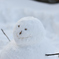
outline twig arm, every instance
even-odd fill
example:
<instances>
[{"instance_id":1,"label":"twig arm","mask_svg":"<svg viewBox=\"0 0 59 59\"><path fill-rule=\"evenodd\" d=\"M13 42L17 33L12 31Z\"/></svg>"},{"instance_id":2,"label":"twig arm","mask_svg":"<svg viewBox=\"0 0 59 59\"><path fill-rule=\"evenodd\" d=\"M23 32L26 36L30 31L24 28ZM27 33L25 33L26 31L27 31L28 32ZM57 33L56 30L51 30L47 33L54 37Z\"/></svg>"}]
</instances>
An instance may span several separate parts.
<instances>
[{"instance_id":1,"label":"twig arm","mask_svg":"<svg viewBox=\"0 0 59 59\"><path fill-rule=\"evenodd\" d=\"M54 53L56 54L45 54L45 56L50 56L59 55L59 53Z\"/></svg>"},{"instance_id":2,"label":"twig arm","mask_svg":"<svg viewBox=\"0 0 59 59\"><path fill-rule=\"evenodd\" d=\"M6 36L9 41L10 41L10 40L3 30L2 28L1 30L5 36Z\"/></svg>"}]
</instances>

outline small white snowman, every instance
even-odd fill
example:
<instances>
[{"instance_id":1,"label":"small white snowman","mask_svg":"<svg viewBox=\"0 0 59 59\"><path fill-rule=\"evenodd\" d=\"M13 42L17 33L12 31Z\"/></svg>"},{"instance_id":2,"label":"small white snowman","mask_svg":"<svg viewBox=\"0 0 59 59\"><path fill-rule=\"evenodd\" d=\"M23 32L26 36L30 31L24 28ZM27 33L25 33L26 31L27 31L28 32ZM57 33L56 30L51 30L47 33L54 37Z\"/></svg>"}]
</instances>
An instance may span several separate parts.
<instances>
[{"instance_id":1,"label":"small white snowman","mask_svg":"<svg viewBox=\"0 0 59 59\"><path fill-rule=\"evenodd\" d=\"M55 47L52 45L50 40L45 38L45 30L43 24L40 22L41 21L36 18L32 17L25 17L21 19L20 19L17 23L15 27L13 32L14 38L14 40L9 43L2 51L0 54L0 59L58 59L58 57L56 56L49 56L51 57L45 56L45 54L50 53L55 53L57 51Z\"/></svg>"}]
</instances>

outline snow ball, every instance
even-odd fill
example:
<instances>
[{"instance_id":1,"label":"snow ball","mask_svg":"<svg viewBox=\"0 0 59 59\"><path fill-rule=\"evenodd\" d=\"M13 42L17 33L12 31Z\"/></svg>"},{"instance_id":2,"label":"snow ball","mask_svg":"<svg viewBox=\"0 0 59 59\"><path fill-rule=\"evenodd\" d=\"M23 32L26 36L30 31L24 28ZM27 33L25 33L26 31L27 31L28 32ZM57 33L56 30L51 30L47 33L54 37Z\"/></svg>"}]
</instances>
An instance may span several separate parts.
<instances>
[{"instance_id":1,"label":"snow ball","mask_svg":"<svg viewBox=\"0 0 59 59\"><path fill-rule=\"evenodd\" d=\"M21 18L17 23L15 26L13 33L15 42L19 45L27 45L32 44L30 45L34 44L39 43L41 39L42 40L44 38L45 34L45 30L43 25L39 19L32 17L23 17L25 18Z\"/></svg>"}]
</instances>

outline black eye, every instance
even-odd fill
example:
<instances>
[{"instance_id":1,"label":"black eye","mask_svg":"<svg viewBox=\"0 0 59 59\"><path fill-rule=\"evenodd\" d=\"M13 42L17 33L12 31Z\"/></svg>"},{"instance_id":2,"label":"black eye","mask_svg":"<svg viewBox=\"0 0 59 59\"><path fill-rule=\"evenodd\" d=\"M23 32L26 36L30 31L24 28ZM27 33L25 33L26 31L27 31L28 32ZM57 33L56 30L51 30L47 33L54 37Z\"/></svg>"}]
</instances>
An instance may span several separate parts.
<instances>
[{"instance_id":1,"label":"black eye","mask_svg":"<svg viewBox=\"0 0 59 59\"><path fill-rule=\"evenodd\" d=\"M24 29L27 30L27 28Z\"/></svg>"},{"instance_id":2,"label":"black eye","mask_svg":"<svg viewBox=\"0 0 59 59\"><path fill-rule=\"evenodd\" d=\"M17 26L20 27L20 25Z\"/></svg>"}]
</instances>

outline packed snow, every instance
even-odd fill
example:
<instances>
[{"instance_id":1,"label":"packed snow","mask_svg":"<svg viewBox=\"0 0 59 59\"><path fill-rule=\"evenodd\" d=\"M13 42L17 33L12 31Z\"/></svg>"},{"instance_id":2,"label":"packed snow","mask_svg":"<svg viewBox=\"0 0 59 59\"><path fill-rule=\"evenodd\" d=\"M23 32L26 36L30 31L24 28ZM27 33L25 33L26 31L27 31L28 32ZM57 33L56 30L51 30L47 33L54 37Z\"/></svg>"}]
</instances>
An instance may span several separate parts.
<instances>
[{"instance_id":1,"label":"packed snow","mask_svg":"<svg viewBox=\"0 0 59 59\"><path fill-rule=\"evenodd\" d=\"M12 58L16 59L20 59L18 58L23 59L58 59L58 56L53 56L49 57L45 56L45 54L50 53L57 53L58 51L59 50L55 48L57 47L54 47L51 41L49 41L51 40L47 38L45 34L45 30L43 25L39 19L32 17L25 17L21 19L17 22L17 23L15 27L13 33L14 37L14 41L13 39L1 52L0 55L0 59L14 59Z\"/></svg>"},{"instance_id":2,"label":"packed snow","mask_svg":"<svg viewBox=\"0 0 59 59\"><path fill-rule=\"evenodd\" d=\"M27 16L31 16L35 17L40 20L43 24L46 30L46 36L54 43L52 43L58 50L59 48L59 7L58 9L59 5L59 4L48 4L34 1L26 0L16 0L18 1L14 0L0 0L0 30L2 28L7 35L10 39L10 40L14 39L13 36L13 28L17 21L23 17ZM0 33L0 53L1 51L4 47L5 46L9 43L8 39L6 38L2 32L1 30Z\"/></svg>"},{"instance_id":3,"label":"packed snow","mask_svg":"<svg viewBox=\"0 0 59 59\"><path fill-rule=\"evenodd\" d=\"M40 42L37 40L41 40L40 41L43 39L44 39L45 34L45 30L43 25L37 18L31 17L23 17L25 18L21 18L17 23L15 27L13 32L15 41L16 41L18 45L25 45L30 44L28 45L32 44L30 45ZM39 38L40 39L38 39L38 38Z\"/></svg>"}]
</instances>

